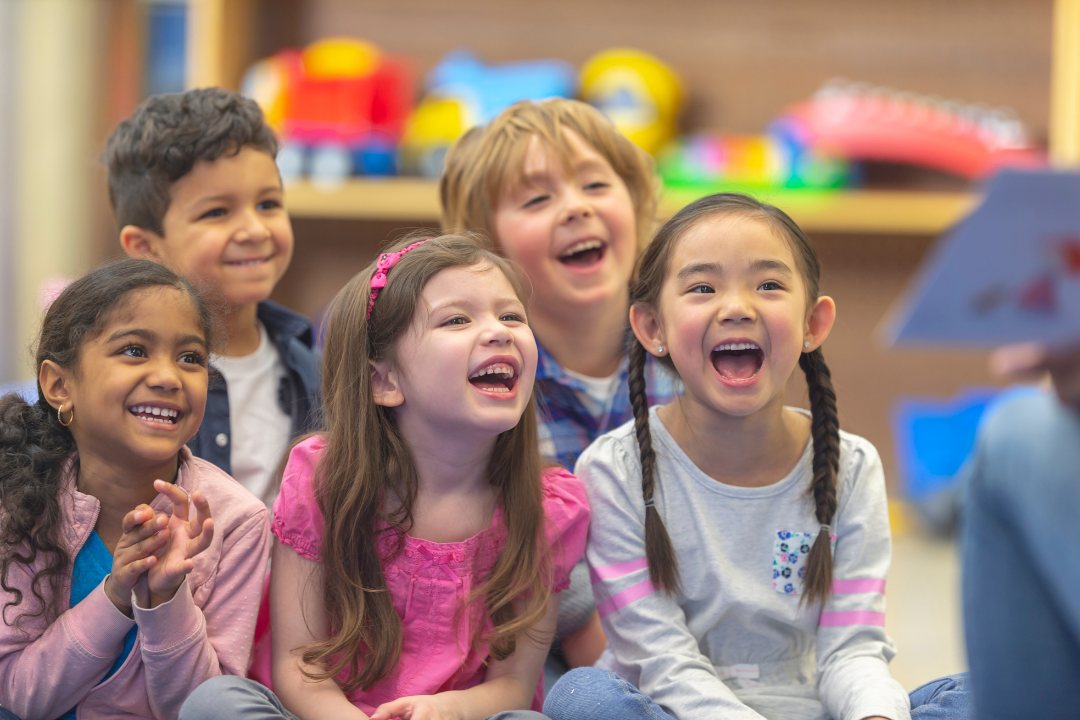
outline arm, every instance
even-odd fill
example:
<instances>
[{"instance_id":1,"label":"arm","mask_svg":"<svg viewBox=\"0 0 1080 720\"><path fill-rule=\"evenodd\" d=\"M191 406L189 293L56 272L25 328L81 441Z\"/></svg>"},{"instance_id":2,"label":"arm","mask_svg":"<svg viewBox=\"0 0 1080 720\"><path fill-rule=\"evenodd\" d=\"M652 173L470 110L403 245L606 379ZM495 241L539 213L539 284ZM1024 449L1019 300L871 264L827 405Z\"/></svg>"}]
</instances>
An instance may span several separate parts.
<instances>
[{"instance_id":1,"label":"arm","mask_svg":"<svg viewBox=\"0 0 1080 720\"><path fill-rule=\"evenodd\" d=\"M8 618L15 619L24 608L37 606L31 589L33 573L23 565L13 565L8 582L23 591L23 606L7 608L0 630L0 702L25 720L57 717L73 707L103 678L123 649L125 636L133 625L130 597L137 582L156 561L154 554L169 536L163 519L156 517L149 506L141 505L123 517L123 534L115 547L112 572L87 597L64 613L31 643L28 632L41 618L28 621L27 634L5 622ZM13 600L12 593L2 592L3 603Z\"/></svg>"},{"instance_id":2,"label":"arm","mask_svg":"<svg viewBox=\"0 0 1080 720\"><path fill-rule=\"evenodd\" d=\"M249 661L269 546L269 523L267 510L260 508L222 539L222 547L212 590L201 608L195 603L190 585L185 579L169 600L150 609L135 605L134 612L139 631L149 705L157 718L175 718L188 695L205 680L222 674L245 675Z\"/></svg>"},{"instance_id":3,"label":"arm","mask_svg":"<svg viewBox=\"0 0 1080 720\"><path fill-rule=\"evenodd\" d=\"M314 672L320 668L304 665L299 648L309 643L327 639L328 620L321 600L322 564L301 557L287 545L275 539L273 549L270 595L274 690L285 707L302 720L337 720L343 718L366 720L367 716L347 699L343 691L332 678L317 683L305 678L301 671L306 668Z\"/></svg>"},{"instance_id":4,"label":"arm","mask_svg":"<svg viewBox=\"0 0 1080 720\"><path fill-rule=\"evenodd\" d=\"M761 716L742 704L717 675L711 660L703 654L687 625L685 614L675 597L653 588L645 562L644 531L644 502L640 495L640 467L612 441L600 441L585 452L575 471L585 483L592 511L587 554L601 621L608 638L609 647L627 679L680 720L703 720L722 717L726 720L761 720ZM684 564L683 573L693 571Z\"/></svg>"},{"instance_id":5,"label":"arm","mask_svg":"<svg viewBox=\"0 0 1080 720\"><path fill-rule=\"evenodd\" d=\"M833 523L837 537L833 561L833 590L822 612L817 636L818 692L832 717L842 720L857 720L877 716L897 720L907 720L910 711L908 695L889 673L888 663L895 655L895 646L884 630L884 586L891 557L891 542L884 476L879 456L870 444L863 441L841 469L841 503Z\"/></svg>"},{"instance_id":6,"label":"arm","mask_svg":"<svg viewBox=\"0 0 1080 720\"><path fill-rule=\"evenodd\" d=\"M482 720L503 711L529 709L539 681L558 619L559 594L552 594L546 614L530 633L518 635L515 654L503 660L490 662L485 682L467 690L449 691L430 696L405 697L382 705L371 715L372 720L387 720L398 717L414 720Z\"/></svg>"}]
</instances>

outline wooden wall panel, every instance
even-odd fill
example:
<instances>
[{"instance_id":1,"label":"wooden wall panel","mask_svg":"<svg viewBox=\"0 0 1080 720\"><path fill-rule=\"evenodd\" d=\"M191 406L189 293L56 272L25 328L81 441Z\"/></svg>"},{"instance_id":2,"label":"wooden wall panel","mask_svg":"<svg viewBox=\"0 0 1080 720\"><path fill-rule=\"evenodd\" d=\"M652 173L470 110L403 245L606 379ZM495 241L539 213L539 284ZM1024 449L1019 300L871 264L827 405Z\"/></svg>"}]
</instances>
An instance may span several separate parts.
<instances>
[{"instance_id":1,"label":"wooden wall panel","mask_svg":"<svg viewBox=\"0 0 1080 720\"><path fill-rule=\"evenodd\" d=\"M305 42L330 34L351 34L374 41L389 51L413 55L422 74L451 48L472 47L491 61L557 56L579 64L598 50L621 45L649 50L670 63L683 75L691 95L688 122L693 127L720 127L739 132L757 132L788 103L805 97L836 75L921 93L1013 107L1040 138L1045 136L1048 120L1051 55L1051 0L835 0L752 2L732 0L553 0L540 4L523 0L311 0L305 4L300 35Z\"/></svg>"}]
</instances>

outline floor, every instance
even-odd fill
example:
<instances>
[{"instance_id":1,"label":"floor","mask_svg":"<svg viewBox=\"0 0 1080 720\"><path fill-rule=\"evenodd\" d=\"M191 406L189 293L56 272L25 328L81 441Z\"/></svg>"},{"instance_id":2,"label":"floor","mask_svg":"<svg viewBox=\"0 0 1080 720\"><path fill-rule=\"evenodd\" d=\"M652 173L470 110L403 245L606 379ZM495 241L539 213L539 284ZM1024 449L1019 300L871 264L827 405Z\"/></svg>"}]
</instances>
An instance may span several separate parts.
<instances>
[{"instance_id":1,"label":"floor","mask_svg":"<svg viewBox=\"0 0 1080 720\"><path fill-rule=\"evenodd\" d=\"M955 541L932 538L914 529L894 533L893 560L886 590L887 603L886 630L897 645L898 654L891 664L892 675L909 691L930 680L966 670L960 602L960 563Z\"/></svg>"}]
</instances>

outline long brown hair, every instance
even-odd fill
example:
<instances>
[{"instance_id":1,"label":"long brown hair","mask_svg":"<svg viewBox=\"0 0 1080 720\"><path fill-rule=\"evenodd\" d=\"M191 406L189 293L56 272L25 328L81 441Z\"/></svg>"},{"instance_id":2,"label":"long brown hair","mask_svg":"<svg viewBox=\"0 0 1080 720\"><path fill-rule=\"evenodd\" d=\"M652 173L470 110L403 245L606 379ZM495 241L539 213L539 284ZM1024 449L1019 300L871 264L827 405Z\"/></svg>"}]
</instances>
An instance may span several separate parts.
<instances>
[{"instance_id":1,"label":"long brown hair","mask_svg":"<svg viewBox=\"0 0 1080 720\"><path fill-rule=\"evenodd\" d=\"M644 248L656 224L657 193L658 187L651 157L615 128L609 119L593 107L583 102L561 98L552 98L539 102L523 101L510 106L486 126L472 129L456 142L448 153L440 184L443 229L450 231L481 231L497 246L493 218L500 194L513 187L523 178L523 166L530 139L535 135L568 165L573 155L564 131L571 129L608 161L627 186L634 209L639 250Z\"/></svg>"},{"instance_id":2,"label":"long brown hair","mask_svg":"<svg viewBox=\"0 0 1080 720\"><path fill-rule=\"evenodd\" d=\"M400 656L402 627L383 576L381 546L384 532L392 533L400 553L404 534L409 530L418 490L418 476L410 450L399 430L392 410L373 403L370 362L393 360L396 343L411 327L426 282L443 269L488 263L503 272L524 304L526 298L521 284L508 262L464 236L444 235L408 251L393 267L367 318L375 262L353 278L334 298L324 345L323 376L327 446L316 469L316 498L326 523L321 558L324 565L323 600L330 623L330 638L303 647L303 662L323 669L306 675L317 680L335 677L347 668L344 691L369 688L393 671ZM478 633L473 642L488 642L492 657L503 660L514 653L516 635L530 630L546 613L551 581L550 555L544 527L539 447L534 402L531 397L517 426L497 436L487 474L501 501L507 537L489 577L472 594L467 605L479 600L495 626L488 637ZM409 236L386 250L394 253L424 237ZM394 499L395 512L385 511L386 499Z\"/></svg>"},{"instance_id":3,"label":"long brown hair","mask_svg":"<svg viewBox=\"0 0 1080 720\"><path fill-rule=\"evenodd\" d=\"M767 223L789 243L806 286L808 303L812 305L818 299L820 266L815 249L805 234L787 214L775 207L741 194L721 193L702 198L684 208L664 225L639 260L631 284L631 303L657 311L661 289L675 244L693 226L718 215L739 215L758 219ZM812 417L813 457L813 477L808 493L813 499L816 518L822 525L808 555L802 603L824 603L832 586L831 538L828 530L837 509L837 475L839 464L839 422L830 372L819 349L802 354L799 361L807 380ZM631 340L629 370L629 388L642 469L642 491L646 501L645 540L650 577L654 584L672 594L679 586L679 570L671 540L656 509L652 505L656 468L650 428L644 369L648 353L636 338ZM673 373L676 369L669 355L658 359Z\"/></svg>"}]
</instances>

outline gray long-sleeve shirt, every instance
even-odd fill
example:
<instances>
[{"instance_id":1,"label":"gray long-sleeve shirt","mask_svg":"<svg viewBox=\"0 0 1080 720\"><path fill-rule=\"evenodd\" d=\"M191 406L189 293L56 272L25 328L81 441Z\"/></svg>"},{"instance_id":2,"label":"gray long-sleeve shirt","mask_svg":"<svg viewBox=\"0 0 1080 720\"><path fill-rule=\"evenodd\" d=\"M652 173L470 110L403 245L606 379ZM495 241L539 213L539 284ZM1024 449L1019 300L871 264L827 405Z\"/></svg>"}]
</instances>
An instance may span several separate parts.
<instances>
[{"instance_id":1,"label":"gray long-sleeve shirt","mask_svg":"<svg viewBox=\"0 0 1080 720\"><path fill-rule=\"evenodd\" d=\"M672 596L653 589L644 560L644 506L638 450L631 422L600 438L584 452L574 470L586 485L592 511L587 557L608 646L598 665L622 675L680 720L818 719L857 720L872 716L910 720L909 697L887 670L896 648L884 630L884 583L890 562L891 544L883 470L875 448L861 437L842 432L838 490L839 506L834 521L833 592L824 606L799 607L802 566L820 526L807 492L812 475L812 451L810 443L790 475L766 487L736 487L715 481L697 468L672 438L652 408L650 420L658 472L654 501L673 543L681 576L681 590Z\"/></svg>"}]
</instances>

